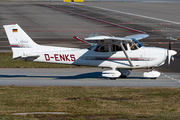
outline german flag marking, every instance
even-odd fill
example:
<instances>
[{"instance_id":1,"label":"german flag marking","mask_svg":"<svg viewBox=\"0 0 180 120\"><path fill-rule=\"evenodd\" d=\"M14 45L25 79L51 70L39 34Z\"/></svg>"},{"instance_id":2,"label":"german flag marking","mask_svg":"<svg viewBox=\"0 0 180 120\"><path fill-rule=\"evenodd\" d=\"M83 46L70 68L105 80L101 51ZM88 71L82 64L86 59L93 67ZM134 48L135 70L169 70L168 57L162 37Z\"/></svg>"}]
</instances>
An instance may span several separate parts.
<instances>
[{"instance_id":1,"label":"german flag marking","mask_svg":"<svg viewBox=\"0 0 180 120\"><path fill-rule=\"evenodd\" d=\"M18 29L13 29L12 32L18 32Z\"/></svg>"}]
</instances>

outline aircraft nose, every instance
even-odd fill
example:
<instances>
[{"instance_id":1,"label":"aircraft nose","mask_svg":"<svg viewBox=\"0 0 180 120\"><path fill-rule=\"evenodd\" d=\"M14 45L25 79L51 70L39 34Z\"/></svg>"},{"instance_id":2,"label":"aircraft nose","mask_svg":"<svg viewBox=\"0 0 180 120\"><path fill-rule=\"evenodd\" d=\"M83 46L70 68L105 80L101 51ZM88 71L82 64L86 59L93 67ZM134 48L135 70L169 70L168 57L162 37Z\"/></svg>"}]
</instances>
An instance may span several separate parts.
<instances>
[{"instance_id":1,"label":"aircraft nose","mask_svg":"<svg viewBox=\"0 0 180 120\"><path fill-rule=\"evenodd\" d=\"M171 58L174 62L174 57L172 57L178 53L174 50L168 50L167 54L168 52L168 65L170 65Z\"/></svg>"},{"instance_id":2,"label":"aircraft nose","mask_svg":"<svg viewBox=\"0 0 180 120\"><path fill-rule=\"evenodd\" d=\"M176 55L178 53L174 50L167 50L169 51L169 55L172 56Z\"/></svg>"}]
</instances>

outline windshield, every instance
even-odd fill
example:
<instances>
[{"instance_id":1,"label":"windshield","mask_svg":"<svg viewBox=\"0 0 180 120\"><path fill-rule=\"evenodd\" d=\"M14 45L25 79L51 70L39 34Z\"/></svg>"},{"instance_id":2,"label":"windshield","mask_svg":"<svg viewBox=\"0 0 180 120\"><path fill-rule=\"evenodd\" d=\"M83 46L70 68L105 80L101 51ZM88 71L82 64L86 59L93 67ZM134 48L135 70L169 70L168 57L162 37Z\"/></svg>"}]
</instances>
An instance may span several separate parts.
<instances>
[{"instance_id":1,"label":"windshield","mask_svg":"<svg viewBox=\"0 0 180 120\"><path fill-rule=\"evenodd\" d=\"M86 49L90 50L95 46L93 45L89 47Z\"/></svg>"},{"instance_id":2,"label":"windshield","mask_svg":"<svg viewBox=\"0 0 180 120\"><path fill-rule=\"evenodd\" d=\"M135 39L132 39L134 42L139 48L144 46L144 45Z\"/></svg>"}]
</instances>

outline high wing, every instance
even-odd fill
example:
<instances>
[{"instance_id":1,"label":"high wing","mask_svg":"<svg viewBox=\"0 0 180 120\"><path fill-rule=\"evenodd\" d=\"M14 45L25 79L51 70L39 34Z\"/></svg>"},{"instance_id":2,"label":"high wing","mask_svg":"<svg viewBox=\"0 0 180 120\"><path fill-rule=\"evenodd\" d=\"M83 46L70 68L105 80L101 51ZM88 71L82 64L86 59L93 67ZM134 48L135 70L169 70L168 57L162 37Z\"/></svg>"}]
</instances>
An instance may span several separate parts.
<instances>
[{"instance_id":1,"label":"high wing","mask_svg":"<svg viewBox=\"0 0 180 120\"><path fill-rule=\"evenodd\" d=\"M134 39L139 40L147 37L150 35L144 34L135 34L137 35L132 35L124 37L120 37L108 36L96 36L85 38L84 40L90 43L96 43L100 44L103 43L101 44L107 43L122 42L129 42L133 40L131 39Z\"/></svg>"},{"instance_id":2,"label":"high wing","mask_svg":"<svg viewBox=\"0 0 180 120\"><path fill-rule=\"evenodd\" d=\"M126 39L133 39L140 40L144 38L149 37L149 35L147 34L134 34L136 35L132 35L124 37Z\"/></svg>"}]
</instances>

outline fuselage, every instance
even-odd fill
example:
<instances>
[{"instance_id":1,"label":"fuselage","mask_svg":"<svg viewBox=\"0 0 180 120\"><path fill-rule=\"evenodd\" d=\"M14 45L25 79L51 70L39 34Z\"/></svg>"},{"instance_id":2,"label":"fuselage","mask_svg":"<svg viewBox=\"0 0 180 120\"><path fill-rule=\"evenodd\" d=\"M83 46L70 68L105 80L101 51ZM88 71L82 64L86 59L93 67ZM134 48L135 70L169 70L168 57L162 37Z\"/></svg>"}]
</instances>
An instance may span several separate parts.
<instances>
[{"instance_id":1,"label":"fuselage","mask_svg":"<svg viewBox=\"0 0 180 120\"><path fill-rule=\"evenodd\" d=\"M134 50L130 49L130 47L128 43L127 46L126 52L128 55L134 67L130 66L130 65L125 55L122 50L116 51L112 50L112 45L108 45L109 48L105 51L98 51L96 50L98 46L97 44L93 46L89 49L81 49L65 48L53 47L48 49L45 47L43 47L47 49L46 50L42 50L42 52L39 51L38 53L40 57L39 57L33 61L44 62L54 63L69 64L77 65L94 66L103 67L116 68L133 69L144 68L157 67L161 65L165 62L167 55L167 49L152 47L141 47Z\"/></svg>"}]
</instances>

